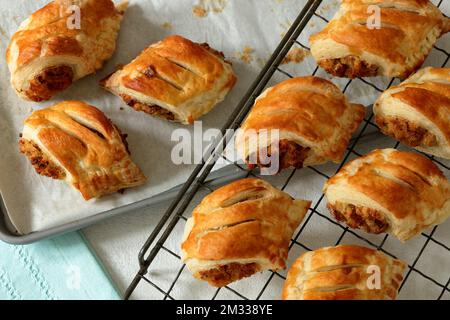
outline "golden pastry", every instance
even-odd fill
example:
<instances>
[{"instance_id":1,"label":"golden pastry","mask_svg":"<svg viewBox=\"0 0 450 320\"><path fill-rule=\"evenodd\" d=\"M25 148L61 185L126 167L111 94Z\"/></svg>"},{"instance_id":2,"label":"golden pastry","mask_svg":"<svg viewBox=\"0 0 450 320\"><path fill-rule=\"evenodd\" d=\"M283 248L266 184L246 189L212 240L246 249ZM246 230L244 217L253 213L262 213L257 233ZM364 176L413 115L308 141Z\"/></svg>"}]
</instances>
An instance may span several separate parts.
<instances>
[{"instance_id":1,"label":"golden pastry","mask_svg":"<svg viewBox=\"0 0 450 320\"><path fill-rule=\"evenodd\" d=\"M11 74L11 82L18 95L24 99L38 102L48 100L57 93L66 89L75 81L100 69L105 61L110 58L115 50L117 36L127 3L124 2L116 7L111 0L55 0L33 14L25 21L21 25L18 31L14 34L6 53L6 58Z\"/></svg>"},{"instance_id":2,"label":"golden pastry","mask_svg":"<svg viewBox=\"0 0 450 320\"><path fill-rule=\"evenodd\" d=\"M333 177L326 183L324 190L329 202L328 207L337 220L345 222L350 228L359 228L371 233L390 233L402 241L408 240L429 227L440 224L450 216L450 183L444 175L432 161L416 153L403 152L392 149L383 150L376 150L363 157L357 159L344 166L337 175Z\"/></svg>"},{"instance_id":3,"label":"golden pastry","mask_svg":"<svg viewBox=\"0 0 450 320\"><path fill-rule=\"evenodd\" d=\"M311 201L295 200L287 194L275 188L265 181L257 179L244 179L232 183L215 191L206 197L198 207L194 209L193 216L187 221L182 247L182 258L184 262L196 278L203 280L216 287L223 287L230 283L268 269L276 270L284 269L288 253L288 249L292 235L304 217L311 203Z\"/></svg>"},{"instance_id":4,"label":"golden pastry","mask_svg":"<svg viewBox=\"0 0 450 320\"><path fill-rule=\"evenodd\" d=\"M398 290L402 282L406 264L401 261L389 257L382 252L358 246L342 245L335 247L329 247L305 253L296 261L289 271L282 294L283 300L393 300L397 298Z\"/></svg>"},{"instance_id":5,"label":"golden pastry","mask_svg":"<svg viewBox=\"0 0 450 320\"><path fill-rule=\"evenodd\" d=\"M300 168L304 166L318 165L330 161L338 163L342 160L352 135L359 126L365 116L365 109L362 105L350 103L342 92L332 82L316 77L302 77L290 79L266 90L256 101L255 105L239 131L236 140L237 148L242 159L246 161L252 169L255 166L264 167L269 165L260 159L260 154L277 155L279 162L278 166L280 170L291 167ZM278 135L270 134L273 130L278 130ZM270 132L265 136L260 134L265 132Z\"/></svg>"},{"instance_id":6,"label":"golden pastry","mask_svg":"<svg viewBox=\"0 0 450 320\"><path fill-rule=\"evenodd\" d=\"M20 150L30 161L38 174L65 181L80 192L85 200L95 198L145 183L146 179L142 172L132 161L129 154L126 138L119 130L101 111L94 107L78 101L66 101L49 108L34 112L25 122L20 141Z\"/></svg>"},{"instance_id":7,"label":"golden pastry","mask_svg":"<svg viewBox=\"0 0 450 320\"><path fill-rule=\"evenodd\" d=\"M134 60L102 81L102 85L114 94L120 97L130 106L138 111L142 111L150 115L168 120L185 124L191 124L196 120L213 109L218 103L222 101L235 84L236 78L230 64L224 58L223 54L211 48L206 44L198 44L179 36L171 36L145 49L135 60Z\"/></svg>"},{"instance_id":8,"label":"golden pastry","mask_svg":"<svg viewBox=\"0 0 450 320\"><path fill-rule=\"evenodd\" d=\"M391 88L383 93L374 105L375 120L381 131L385 134L391 136L405 144L423 152L450 160L450 68L424 68L401 84Z\"/></svg>"},{"instance_id":9,"label":"golden pastry","mask_svg":"<svg viewBox=\"0 0 450 320\"><path fill-rule=\"evenodd\" d=\"M430 0L375 0L371 1L363 0L343 0L340 9L324 30L310 37L311 51L318 64L329 73L335 76L352 78L357 77L366 77L382 75L392 77L406 78L420 68L435 44L439 37L450 30L450 22Z\"/></svg>"}]
</instances>

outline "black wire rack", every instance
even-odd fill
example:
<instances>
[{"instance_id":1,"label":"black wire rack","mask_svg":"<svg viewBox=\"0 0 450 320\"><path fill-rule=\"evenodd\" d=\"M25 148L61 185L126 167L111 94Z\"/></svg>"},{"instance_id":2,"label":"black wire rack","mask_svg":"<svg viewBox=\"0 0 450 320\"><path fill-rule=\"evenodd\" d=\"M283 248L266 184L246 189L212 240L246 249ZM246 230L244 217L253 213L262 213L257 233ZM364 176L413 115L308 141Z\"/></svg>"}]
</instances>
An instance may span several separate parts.
<instances>
[{"instance_id":1,"label":"black wire rack","mask_svg":"<svg viewBox=\"0 0 450 320\"><path fill-rule=\"evenodd\" d=\"M239 104L222 130L224 138L216 143L209 159L202 164L197 166L142 248L139 254L139 271L125 293L125 299L129 299L138 286L150 286L160 294L161 298L174 300L173 292L175 287L181 283L180 278L183 272L187 272L179 254L165 243L174 232L180 233L178 225L186 222L190 214L188 207L193 206L195 197L202 193L206 194L214 191L209 182L210 174L219 158L227 162L245 177L253 176L261 178L257 171L249 171L242 165L226 158L221 152L229 139L226 129L237 129L248 114L257 96L264 90L275 74L290 78L294 76L282 68L282 62L293 46L298 46L306 50L310 50L299 38L313 16L326 24L329 20L320 14L320 7L324 5L325 0L309 0L262 71ZM324 194L318 193L307 216L291 241L290 251L311 251L310 247L302 241L302 236L313 219L319 218L330 228L339 228L338 238L327 245L331 246L341 244L346 236L351 235L359 242L383 252L392 257L398 257L385 246L391 236L384 235L374 240L371 236L345 226L334 220L320 208L324 201ZM418 266L419 261L426 253L429 246L436 246L450 259L450 247L445 240L441 240L436 236L439 225L430 230L422 233L423 241L415 249L400 289L400 294L412 277L421 277L420 283L426 282L435 287L436 297L426 297L439 300L450 294L450 273L437 277L421 270ZM350 159L363 155L357 149L359 144L364 144L364 140L382 136L373 121L374 114L369 107L368 114L349 147L342 163L332 169L330 173L315 167L303 168L321 179L327 179L342 168ZM242 293L238 288L232 286L216 289L211 294L199 295L204 299L219 299L223 296L239 299L266 299L268 291L272 290L272 282L282 283L285 279L285 275L279 272L267 271L265 277L257 279L259 285L251 285L252 295ZM176 265L176 271L166 285L160 285L156 278L161 274L154 274L148 270L161 253L171 256ZM297 178L297 170L292 170L279 178L279 188L285 191ZM379 94L395 83L399 79L391 79L385 88L371 80L359 78L358 80L369 86ZM449 162L421 153L434 162L449 176L450 171ZM444 56L443 68L449 63L450 55L445 49L435 46L435 50ZM390 147L400 149L406 147L391 139L383 136L391 143ZM347 80L342 90L346 92L354 80ZM439 267L443 270L450 270L450 264ZM434 1L439 8L444 0ZM316 65L312 75L318 74L319 69ZM275 296L280 296L281 292L275 292Z\"/></svg>"}]
</instances>

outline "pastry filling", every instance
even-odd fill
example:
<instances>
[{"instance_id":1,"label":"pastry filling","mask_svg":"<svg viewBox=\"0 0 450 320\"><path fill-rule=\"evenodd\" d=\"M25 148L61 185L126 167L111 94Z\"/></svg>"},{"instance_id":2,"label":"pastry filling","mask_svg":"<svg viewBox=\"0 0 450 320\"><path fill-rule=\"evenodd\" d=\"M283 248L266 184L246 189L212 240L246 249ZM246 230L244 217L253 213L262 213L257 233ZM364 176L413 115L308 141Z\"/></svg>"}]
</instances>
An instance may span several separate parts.
<instances>
[{"instance_id":1,"label":"pastry filling","mask_svg":"<svg viewBox=\"0 0 450 320\"><path fill-rule=\"evenodd\" d=\"M362 60L356 56L347 56L347 57L335 59L324 59L319 61L318 64L329 73L335 76L340 77L352 78L361 77L366 77L377 76L379 70L378 66L370 64Z\"/></svg>"},{"instance_id":2,"label":"pastry filling","mask_svg":"<svg viewBox=\"0 0 450 320\"><path fill-rule=\"evenodd\" d=\"M158 117L165 119L169 121L175 121L176 119L175 115L171 112L159 106L155 105L149 105L141 103L137 101L131 97L127 95L121 94L123 95L120 95L127 105L131 107L137 111L142 111L150 115Z\"/></svg>"},{"instance_id":3,"label":"pastry filling","mask_svg":"<svg viewBox=\"0 0 450 320\"><path fill-rule=\"evenodd\" d=\"M308 156L310 148L306 148L301 146L294 142L287 140L280 140L278 150L272 150L272 146L269 146L267 150L267 156L268 158L278 154L279 160L279 169L295 168L299 169L303 168L304 162ZM265 161L261 161L260 155L266 152L260 152L257 157L250 157L247 159L247 163L250 169L253 169L257 167L264 168L271 167L272 163L266 164ZM257 163L249 163L250 159L257 159Z\"/></svg>"},{"instance_id":4,"label":"pastry filling","mask_svg":"<svg viewBox=\"0 0 450 320\"><path fill-rule=\"evenodd\" d=\"M30 85L28 89L25 93L30 100L37 102L48 100L55 94L68 88L72 83L74 74L72 68L68 66L59 66L55 67L51 67L44 70L39 74L32 80L30 81Z\"/></svg>"},{"instance_id":5,"label":"pastry filling","mask_svg":"<svg viewBox=\"0 0 450 320\"><path fill-rule=\"evenodd\" d=\"M216 268L204 271L200 271L199 274L200 279L208 282L215 286L219 287L223 287L233 282L244 278L249 277L261 270L256 263L243 264L235 263L231 263L229 264L220 266Z\"/></svg>"},{"instance_id":6,"label":"pastry filling","mask_svg":"<svg viewBox=\"0 0 450 320\"><path fill-rule=\"evenodd\" d=\"M328 207L330 211L338 221L346 223L350 227L356 229L361 229L369 233L377 234L384 233L388 229L389 225L385 218L383 214L376 210L361 206L357 206L340 202L336 202L334 205L328 204Z\"/></svg>"},{"instance_id":7,"label":"pastry filling","mask_svg":"<svg viewBox=\"0 0 450 320\"><path fill-rule=\"evenodd\" d=\"M436 136L429 132L427 129L423 128L416 124L412 123L405 119L397 118L387 118L377 117L376 122L382 132L387 135L391 136L405 144L414 147L421 146L432 147L437 145L437 140Z\"/></svg>"},{"instance_id":8,"label":"pastry filling","mask_svg":"<svg viewBox=\"0 0 450 320\"><path fill-rule=\"evenodd\" d=\"M28 158L38 174L60 180L65 178L65 171L61 167L57 165L48 158L42 151L38 145L29 140L21 138L19 142L20 152Z\"/></svg>"}]
</instances>

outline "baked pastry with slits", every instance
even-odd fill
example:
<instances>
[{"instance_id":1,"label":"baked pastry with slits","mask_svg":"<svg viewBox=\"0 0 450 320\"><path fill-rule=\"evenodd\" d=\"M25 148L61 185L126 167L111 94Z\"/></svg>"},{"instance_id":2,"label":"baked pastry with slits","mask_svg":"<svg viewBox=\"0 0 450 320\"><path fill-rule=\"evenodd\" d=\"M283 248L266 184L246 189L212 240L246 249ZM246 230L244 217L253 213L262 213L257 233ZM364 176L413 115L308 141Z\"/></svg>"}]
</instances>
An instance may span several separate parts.
<instances>
[{"instance_id":1,"label":"baked pastry with slits","mask_svg":"<svg viewBox=\"0 0 450 320\"><path fill-rule=\"evenodd\" d=\"M343 0L340 9L324 30L310 37L311 51L319 66L334 76L351 78L360 77L384 76L406 78L420 68L435 44L439 37L450 30L450 19L446 18L434 4L427 0Z\"/></svg>"},{"instance_id":2,"label":"baked pastry with slits","mask_svg":"<svg viewBox=\"0 0 450 320\"><path fill-rule=\"evenodd\" d=\"M110 58L115 50L117 36L127 3L124 2L116 7L111 0L55 0L33 14L25 21L21 25L18 31L14 34L6 53L6 58L11 74L11 82L18 95L25 99L38 102L48 100L57 93L66 89L75 81L100 69L105 61Z\"/></svg>"},{"instance_id":3,"label":"baked pastry with slits","mask_svg":"<svg viewBox=\"0 0 450 320\"><path fill-rule=\"evenodd\" d=\"M221 287L243 278L268 269L276 270L285 269L289 245L292 235L304 217L311 203L311 201L295 200L287 194L275 188L265 181L257 179L244 179L232 183L219 189L207 196L193 212L192 218L187 221L182 246L182 258L184 262L196 278L209 282L212 286Z\"/></svg>"},{"instance_id":4,"label":"baked pastry with slits","mask_svg":"<svg viewBox=\"0 0 450 320\"><path fill-rule=\"evenodd\" d=\"M357 159L344 166L338 174L333 177L325 184L324 191L329 202L328 207L337 220L344 222L350 227L362 229L372 234L390 233L402 241L406 241L419 234L422 230L444 222L450 215L450 183L444 175L432 161L417 153L402 152L392 149L376 150L363 157Z\"/></svg>"},{"instance_id":5,"label":"baked pastry with slits","mask_svg":"<svg viewBox=\"0 0 450 320\"><path fill-rule=\"evenodd\" d=\"M167 38L147 48L132 62L103 80L102 84L105 88L123 99L125 103L138 111L142 111L150 115L171 121L186 124L191 124L196 120L213 109L218 103L222 101L235 84L236 79L230 63L225 60L223 54L211 48L206 44L198 44L179 36L174 35Z\"/></svg>"},{"instance_id":6,"label":"baked pastry with slits","mask_svg":"<svg viewBox=\"0 0 450 320\"><path fill-rule=\"evenodd\" d=\"M352 135L359 126L365 116L365 109L362 105L350 103L342 92L332 82L316 77L301 77L287 80L265 91L257 100L253 108L238 133L236 140L236 145L242 159L246 161L250 167L277 167L272 163L268 164L268 159L262 159L261 155L266 155L278 160L279 170L292 167L299 168L305 166L318 165L330 161L337 163L341 161Z\"/></svg>"},{"instance_id":7,"label":"baked pastry with slits","mask_svg":"<svg viewBox=\"0 0 450 320\"><path fill-rule=\"evenodd\" d=\"M375 120L381 131L385 134L391 136L405 144L423 152L450 160L450 68L424 68L398 86L393 87L383 93L374 105Z\"/></svg>"},{"instance_id":8,"label":"baked pastry with slits","mask_svg":"<svg viewBox=\"0 0 450 320\"><path fill-rule=\"evenodd\" d=\"M342 245L335 247L329 247L305 253L294 263L289 272L282 293L282 300L396 300L398 291L403 279L403 274L406 267L405 263L390 257L381 252L363 247L348 245Z\"/></svg>"},{"instance_id":9,"label":"baked pastry with slits","mask_svg":"<svg viewBox=\"0 0 450 320\"><path fill-rule=\"evenodd\" d=\"M87 200L143 184L147 180L141 171L132 161L129 154L126 138L119 130L101 111L94 107L78 101L66 101L49 108L34 112L25 122L20 141L20 150L30 161L38 174L56 179L63 180L81 192L82 196Z\"/></svg>"}]
</instances>

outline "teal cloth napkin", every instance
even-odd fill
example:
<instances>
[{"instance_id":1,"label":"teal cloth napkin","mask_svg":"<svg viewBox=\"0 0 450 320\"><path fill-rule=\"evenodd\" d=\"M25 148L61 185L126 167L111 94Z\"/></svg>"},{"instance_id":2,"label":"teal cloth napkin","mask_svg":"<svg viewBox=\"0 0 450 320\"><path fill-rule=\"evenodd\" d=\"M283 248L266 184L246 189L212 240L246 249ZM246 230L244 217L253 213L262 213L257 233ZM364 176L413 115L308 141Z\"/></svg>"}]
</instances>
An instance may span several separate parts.
<instances>
[{"instance_id":1,"label":"teal cloth napkin","mask_svg":"<svg viewBox=\"0 0 450 320\"><path fill-rule=\"evenodd\" d=\"M75 232L67 235L26 246L15 246L0 242L0 299L29 299L33 300L40 299L48 300L71 299L81 300L92 299L113 300L120 299L119 294L86 242L81 233Z\"/></svg>"}]
</instances>

